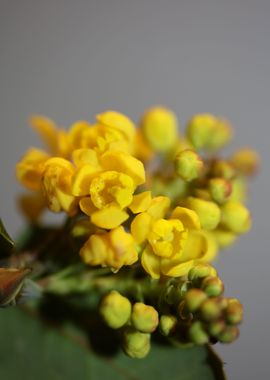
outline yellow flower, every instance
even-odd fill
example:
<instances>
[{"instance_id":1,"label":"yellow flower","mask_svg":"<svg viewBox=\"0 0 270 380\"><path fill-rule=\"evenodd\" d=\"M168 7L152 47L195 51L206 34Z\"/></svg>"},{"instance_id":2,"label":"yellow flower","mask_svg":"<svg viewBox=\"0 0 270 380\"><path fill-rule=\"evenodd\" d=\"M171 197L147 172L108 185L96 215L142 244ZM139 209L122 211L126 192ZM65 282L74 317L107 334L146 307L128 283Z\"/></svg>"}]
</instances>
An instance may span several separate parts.
<instances>
[{"instance_id":1,"label":"yellow flower","mask_svg":"<svg viewBox=\"0 0 270 380\"><path fill-rule=\"evenodd\" d=\"M121 225L120 227L113 229L109 232L102 234L97 234L91 235L80 251L80 256L84 262L90 265L100 265L110 267L116 273L122 266L134 264L138 259L138 255L134 240L131 234L127 233Z\"/></svg>"},{"instance_id":2,"label":"yellow flower","mask_svg":"<svg viewBox=\"0 0 270 380\"><path fill-rule=\"evenodd\" d=\"M17 178L21 183L23 185L27 188L31 190L36 191L40 190L41 186L41 181L44 169L45 162L49 159L49 155L45 152L41 150L32 148L27 151L22 160L17 163L16 168L16 174Z\"/></svg>"},{"instance_id":3,"label":"yellow flower","mask_svg":"<svg viewBox=\"0 0 270 380\"><path fill-rule=\"evenodd\" d=\"M142 253L141 260L142 265L146 272L153 278L157 279L162 275L173 277L185 276L191 268L198 262L203 261L210 261L216 256L217 246L214 239L207 231L200 230L200 223L198 215L192 210L182 207L178 207L173 211L170 219L155 219L146 212L138 215L134 220L131 226L132 233L137 243L142 244L146 242ZM142 227L140 223L144 223Z\"/></svg>"},{"instance_id":4,"label":"yellow flower","mask_svg":"<svg viewBox=\"0 0 270 380\"><path fill-rule=\"evenodd\" d=\"M58 212L62 210L66 211L69 215L73 215L77 210L77 201L75 197L71 194L71 187L72 179L74 172L74 168L72 164L68 161L62 158L56 157L47 160L44 166L44 170L42 178L42 189L45 196L48 207L51 211Z\"/></svg>"},{"instance_id":5,"label":"yellow flower","mask_svg":"<svg viewBox=\"0 0 270 380\"><path fill-rule=\"evenodd\" d=\"M93 203L98 209L102 209L110 205L114 205L118 206L122 209L129 205L132 201L133 197L133 193L135 189L133 181L131 177L127 175L120 172L114 171L106 171L95 177L91 182L90 189L90 193L91 199Z\"/></svg>"},{"instance_id":6,"label":"yellow flower","mask_svg":"<svg viewBox=\"0 0 270 380\"><path fill-rule=\"evenodd\" d=\"M141 122L141 126L143 134L146 140L152 149L157 152L164 152L168 151L174 147L177 142L177 134L178 124L176 115L170 110L164 107L158 106L149 109L143 116Z\"/></svg>"}]
</instances>

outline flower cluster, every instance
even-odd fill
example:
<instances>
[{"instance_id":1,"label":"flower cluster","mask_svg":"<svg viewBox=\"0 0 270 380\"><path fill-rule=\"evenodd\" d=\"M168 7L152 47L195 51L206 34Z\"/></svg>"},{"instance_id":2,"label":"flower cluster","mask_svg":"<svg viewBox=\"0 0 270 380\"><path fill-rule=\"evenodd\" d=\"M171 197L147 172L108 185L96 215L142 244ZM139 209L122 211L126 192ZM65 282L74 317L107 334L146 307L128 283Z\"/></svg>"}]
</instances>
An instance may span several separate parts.
<instances>
[{"instance_id":1,"label":"flower cluster","mask_svg":"<svg viewBox=\"0 0 270 380\"><path fill-rule=\"evenodd\" d=\"M238 236L248 231L251 225L251 214L245 205L247 178L256 172L258 161L256 153L250 149L239 150L228 158L220 158L216 153L232 139L233 131L228 121L210 114L194 115L187 124L185 132L180 133L176 115L166 107L156 106L146 111L136 126L127 116L114 111L107 111L96 116L96 121L92 124L86 121L77 121L68 130L60 128L51 120L41 116L33 116L30 121L33 128L40 135L46 146L45 150L30 148L18 163L16 169L18 181L30 191L20 198L20 207L30 221L37 223L45 210L65 213L72 222L69 234L76 240L79 236L78 258L89 267L107 267L113 275L119 271L132 277L136 283L137 277L149 280L154 278L156 286L168 289L170 281L185 282L194 268L213 261L220 250L233 244ZM131 301L113 290L102 304L102 312L111 327L118 328L127 324L124 335L126 351L130 356L143 357L149 350L149 338L160 322L160 329L165 331L170 325L174 326L175 311L180 309L174 305L173 314L163 316L157 306ZM198 326L206 323L207 318L200 319L204 312L199 310L188 329L194 343ZM194 310L188 309L189 301L182 301L183 312L193 313ZM209 300L217 304L216 308L220 309L220 300ZM224 314L230 307L223 304ZM212 286L217 280L209 279ZM207 291L196 289L206 295ZM144 330L148 323L151 327Z\"/></svg>"}]
</instances>

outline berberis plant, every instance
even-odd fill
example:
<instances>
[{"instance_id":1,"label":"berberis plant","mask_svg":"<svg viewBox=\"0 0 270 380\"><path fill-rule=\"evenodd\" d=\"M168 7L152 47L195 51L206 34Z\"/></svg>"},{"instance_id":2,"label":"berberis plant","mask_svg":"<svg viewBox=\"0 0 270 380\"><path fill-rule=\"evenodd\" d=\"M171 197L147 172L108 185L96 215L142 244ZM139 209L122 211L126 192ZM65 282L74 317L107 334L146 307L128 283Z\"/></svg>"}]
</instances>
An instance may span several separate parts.
<instances>
[{"instance_id":1,"label":"berberis plant","mask_svg":"<svg viewBox=\"0 0 270 380\"><path fill-rule=\"evenodd\" d=\"M17 179L29 191L19 198L19 205L28 222L28 227L13 248L11 239L1 223L1 255L6 265L0 269L0 305L5 306L23 304L17 308L5 308L0 311L1 339L1 378L54 379L152 379L225 379L221 362L209 347L216 342L230 343L238 337L243 311L241 303L235 298L224 296L224 285L211 263L223 249L232 245L240 235L247 232L251 226L250 212L245 205L247 179L257 171L258 157L252 149L241 149L226 159L216 153L232 139L232 129L227 120L208 114L196 114L187 124L185 133L179 133L177 118L171 110L160 105L146 111L136 127L130 119L116 111L107 111L98 115L94 124L83 121L76 122L67 130L60 128L50 119L40 116L33 116L30 123L46 145L46 150L30 148L18 163L16 169ZM62 224L52 225L44 222L44 213L49 210L64 216Z\"/></svg>"}]
</instances>

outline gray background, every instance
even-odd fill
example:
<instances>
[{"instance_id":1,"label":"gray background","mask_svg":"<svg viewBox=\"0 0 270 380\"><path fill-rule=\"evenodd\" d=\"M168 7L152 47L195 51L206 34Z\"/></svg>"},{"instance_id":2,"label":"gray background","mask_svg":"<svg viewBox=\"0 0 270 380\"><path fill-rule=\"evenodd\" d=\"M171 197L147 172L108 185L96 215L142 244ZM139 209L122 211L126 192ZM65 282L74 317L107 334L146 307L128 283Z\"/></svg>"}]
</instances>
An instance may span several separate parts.
<instances>
[{"instance_id":1,"label":"gray background","mask_svg":"<svg viewBox=\"0 0 270 380\"><path fill-rule=\"evenodd\" d=\"M245 321L241 330L241 338L231 346L215 346L226 363L228 379L270 379L269 346L269 232L269 154L270 44L270 0L185 0L144 0L131 1L125 0L62 1L58 0L0 0L0 7L0 115L1 119L0 162L1 186L0 213L9 231L15 234L22 225L22 221L16 209L14 199L19 190L14 174L15 163L27 148L38 143L38 139L25 124L30 113L41 113L49 116L65 126L77 119L92 119L95 114L109 108L121 111L136 120L145 108L154 104L165 104L175 110L183 125L192 114L205 111L226 116L235 126L236 134L233 146L252 145L260 152L263 162L262 172L252 185L250 205L254 219L254 226L251 233L240 240L234 248L222 254L217 264L220 272L225 281L227 294L239 297L245 306Z\"/></svg>"}]
</instances>

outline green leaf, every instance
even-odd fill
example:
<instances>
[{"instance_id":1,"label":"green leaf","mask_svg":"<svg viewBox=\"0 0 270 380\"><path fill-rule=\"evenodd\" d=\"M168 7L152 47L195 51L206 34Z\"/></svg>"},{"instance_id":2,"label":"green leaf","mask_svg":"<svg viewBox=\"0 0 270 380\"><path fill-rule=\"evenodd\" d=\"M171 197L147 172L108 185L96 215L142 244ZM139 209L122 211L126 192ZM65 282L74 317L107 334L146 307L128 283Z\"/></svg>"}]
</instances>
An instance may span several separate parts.
<instances>
[{"instance_id":1,"label":"green leaf","mask_svg":"<svg viewBox=\"0 0 270 380\"><path fill-rule=\"evenodd\" d=\"M72 340L70 330L57 330L44 324L17 308L0 309L0 379L19 380L23 379L32 380L63 380L72 380L76 379L85 380L137 380L152 379L159 380L163 379L178 380L204 380L225 379L220 360L206 347L196 347L188 349L181 349L154 343L150 355L145 359L139 360L127 358L120 350L114 355L96 354L93 348L85 349L85 338L76 334ZM95 333L95 339L99 341L99 329Z\"/></svg>"},{"instance_id":2,"label":"green leaf","mask_svg":"<svg viewBox=\"0 0 270 380\"><path fill-rule=\"evenodd\" d=\"M13 240L12 239L7 232L3 224L2 219L0 219L0 258L4 258L4 257L8 256L8 255L14 244Z\"/></svg>"}]
</instances>

